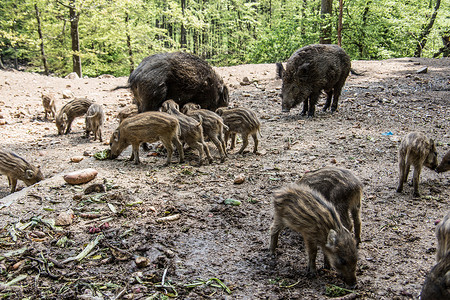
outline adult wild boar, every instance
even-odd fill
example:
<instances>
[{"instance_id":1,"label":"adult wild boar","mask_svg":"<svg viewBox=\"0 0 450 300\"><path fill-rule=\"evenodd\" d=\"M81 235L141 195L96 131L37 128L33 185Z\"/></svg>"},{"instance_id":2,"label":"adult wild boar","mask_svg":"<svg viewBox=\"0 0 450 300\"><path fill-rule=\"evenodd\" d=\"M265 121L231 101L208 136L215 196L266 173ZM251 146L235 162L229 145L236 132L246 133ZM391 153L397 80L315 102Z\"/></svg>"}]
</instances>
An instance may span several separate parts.
<instances>
[{"instance_id":1,"label":"adult wild boar","mask_svg":"<svg viewBox=\"0 0 450 300\"><path fill-rule=\"evenodd\" d=\"M207 62L196 56L188 53L180 52L164 53L156 54L146 57L132 73L129 77L127 86L118 86L114 90L122 88L130 88L134 95L135 103L137 104L139 112L150 111L155 111L159 109L164 101L172 99L181 107L188 102L193 102L198 104L205 109L214 110L223 106L228 106L229 97L228 90L222 79L212 68Z\"/></svg>"},{"instance_id":2,"label":"adult wild boar","mask_svg":"<svg viewBox=\"0 0 450 300\"><path fill-rule=\"evenodd\" d=\"M302 116L308 111L308 117L313 117L315 112L315 106L323 89L327 94L327 98L326 103L323 109L325 111L331 106L331 112L336 111L340 94L351 68L351 64L350 57L343 49L336 45L316 44L303 47L296 51L288 60L286 64L286 70L284 70L282 64L277 64L278 72L282 79L282 112L289 112L290 109L303 102ZM331 103L332 97L334 102Z\"/></svg>"}]
</instances>

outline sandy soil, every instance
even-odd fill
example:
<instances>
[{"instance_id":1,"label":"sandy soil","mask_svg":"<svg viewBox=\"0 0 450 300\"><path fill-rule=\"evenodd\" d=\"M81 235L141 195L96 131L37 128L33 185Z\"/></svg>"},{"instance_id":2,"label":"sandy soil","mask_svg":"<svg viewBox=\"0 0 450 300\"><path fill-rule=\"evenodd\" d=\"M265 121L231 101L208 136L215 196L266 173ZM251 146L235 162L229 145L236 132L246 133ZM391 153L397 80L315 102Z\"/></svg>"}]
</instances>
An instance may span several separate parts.
<instances>
[{"instance_id":1,"label":"sandy soil","mask_svg":"<svg viewBox=\"0 0 450 300\"><path fill-rule=\"evenodd\" d=\"M196 166L196 154L188 151L186 164L163 167L165 156L141 151L141 165L135 166L127 160L131 152L128 148L117 160L99 161L91 156L108 147L108 141L102 143L84 138L84 118L75 119L70 135L58 136L54 121L44 121L40 94L45 90L57 93L57 109L70 100L61 98L63 90L69 90L76 96L88 96L104 106L107 117L103 132L106 141L117 126L116 112L132 102L131 94L125 90L111 92L112 87L126 83L127 78L110 78L65 79L11 71L0 71L0 120L1 148L15 152L31 163L40 166L47 180L27 188L19 181L20 191L10 195L6 176L0 178L0 258L0 295L16 299L25 297L47 299L142 299L165 299L169 296L179 299L328 299L327 287L346 287L333 270L321 269L317 278L306 277L306 255L301 235L288 230L282 232L276 258L268 252L269 228L273 218L272 195L275 190L300 178L305 172L329 165L344 167L353 171L365 184L362 211L362 233L357 272L358 284L351 299L417 299L426 274L435 263L436 246L435 221L441 219L449 208L449 173L438 174L430 170L423 170L420 182L422 198L412 198L412 186L406 185L402 194L395 192L398 178L397 151L401 137L412 131L424 132L436 141L440 160L450 148L450 59L404 59L377 61L354 61L353 66L362 76L351 75L347 80L337 114L321 112L322 98L315 119L301 118L299 107L286 114L281 113L280 80L275 80L275 65L246 65L216 69L230 87L232 105L252 108L262 121L259 155L252 154L252 141L244 155L237 155L234 148L225 163L220 163L218 153L212 143L209 148L216 159L212 165ZM62 178L63 174L85 168L95 168L99 172L95 180L80 186L67 185ZM80 261L61 262L80 253L88 243L102 236L89 257ZM67 212L74 217L71 225L56 229L47 222ZM104 183L108 190L104 193L84 195L84 189L95 183ZM231 198L242 202L239 206L224 205L224 200ZM245 176L245 183L234 184L234 177L240 174ZM220 279L230 290L224 290L215 280L202 284L213 278ZM158 222L159 217L178 216L172 221ZM416 70L428 66L428 73L417 75ZM3 284L15 279L20 280L7 289ZM80 163L71 163L71 158L84 155ZM239 85L245 76L251 81L251 85ZM69 240L63 245L56 244L63 236ZM320 268L324 260L320 253L317 262ZM101 227L101 233L88 233ZM143 266L136 266L138 260L144 260ZM11 254L11 249L25 251Z\"/></svg>"}]
</instances>

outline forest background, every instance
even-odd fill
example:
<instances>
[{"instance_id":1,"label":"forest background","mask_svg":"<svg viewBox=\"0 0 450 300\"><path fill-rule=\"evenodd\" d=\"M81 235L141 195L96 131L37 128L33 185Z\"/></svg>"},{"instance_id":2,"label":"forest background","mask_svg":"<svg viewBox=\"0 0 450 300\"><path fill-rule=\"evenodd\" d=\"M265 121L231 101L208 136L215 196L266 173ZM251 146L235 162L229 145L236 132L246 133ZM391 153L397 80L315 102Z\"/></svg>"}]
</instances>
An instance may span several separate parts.
<instances>
[{"instance_id":1,"label":"forest background","mask_svg":"<svg viewBox=\"0 0 450 300\"><path fill-rule=\"evenodd\" d=\"M0 5L0 68L10 67L59 76L75 71L81 76L97 76L103 74L126 76L147 56L155 53L182 50L196 54L216 66L226 66L251 63L270 63L286 60L297 48L314 43L340 43L353 59L376 60L397 57L432 57L449 56L450 16L450 1L432 0L313 0L219 0L215 1L199 0L33 0L1 0Z\"/></svg>"}]
</instances>

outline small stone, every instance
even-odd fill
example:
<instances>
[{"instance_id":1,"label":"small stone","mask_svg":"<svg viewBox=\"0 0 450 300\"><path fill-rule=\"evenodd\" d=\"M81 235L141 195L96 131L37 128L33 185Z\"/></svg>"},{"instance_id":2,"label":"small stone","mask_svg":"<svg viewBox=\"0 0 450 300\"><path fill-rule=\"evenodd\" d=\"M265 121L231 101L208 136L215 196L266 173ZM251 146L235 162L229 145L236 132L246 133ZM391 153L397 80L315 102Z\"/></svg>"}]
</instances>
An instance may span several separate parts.
<instances>
[{"instance_id":1,"label":"small stone","mask_svg":"<svg viewBox=\"0 0 450 300\"><path fill-rule=\"evenodd\" d=\"M0 119L0 125L5 125L7 123L4 119Z\"/></svg>"},{"instance_id":2,"label":"small stone","mask_svg":"<svg viewBox=\"0 0 450 300\"><path fill-rule=\"evenodd\" d=\"M135 262L138 268L143 268L148 266L150 262L148 258L144 257L140 257L142 256L135 258Z\"/></svg>"},{"instance_id":3,"label":"small stone","mask_svg":"<svg viewBox=\"0 0 450 300\"><path fill-rule=\"evenodd\" d=\"M428 69L428 67L423 67L419 69L415 72L418 74L423 74L427 73Z\"/></svg>"},{"instance_id":4,"label":"small stone","mask_svg":"<svg viewBox=\"0 0 450 300\"><path fill-rule=\"evenodd\" d=\"M337 162L335 158L332 158L330 162L333 164L336 164Z\"/></svg>"},{"instance_id":5,"label":"small stone","mask_svg":"<svg viewBox=\"0 0 450 300\"><path fill-rule=\"evenodd\" d=\"M60 226L67 226L72 224L73 222L73 214L69 212L63 212L56 218L55 223L55 225Z\"/></svg>"},{"instance_id":6,"label":"small stone","mask_svg":"<svg viewBox=\"0 0 450 300\"><path fill-rule=\"evenodd\" d=\"M64 99L68 99L73 98L73 93L69 90L63 90L62 93Z\"/></svg>"},{"instance_id":7,"label":"small stone","mask_svg":"<svg viewBox=\"0 0 450 300\"><path fill-rule=\"evenodd\" d=\"M237 174L239 175L235 176L234 180L234 184L242 184L245 180L245 175L241 173L242 174Z\"/></svg>"},{"instance_id":8,"label":"small stone","mask_svg":"<svg viewBox=\"0 0 450 300\"><path fill-rule=\"evenodd\" d=\"M84 158L83 156L77 156L73 157L69 160L72 162L77 163L81 162Z\"/></svg>"},{"instance_id":9,"label":"small stone","mask_svg":"<svg viewBox=\"0 0 450 300\"><path fill-rule=\"evenodd\" d=\"M65 79L79 79L79 77L77 73L73 72L71 73L69 73L66 77L65 75Z\"/></svg>"}]
</instances>

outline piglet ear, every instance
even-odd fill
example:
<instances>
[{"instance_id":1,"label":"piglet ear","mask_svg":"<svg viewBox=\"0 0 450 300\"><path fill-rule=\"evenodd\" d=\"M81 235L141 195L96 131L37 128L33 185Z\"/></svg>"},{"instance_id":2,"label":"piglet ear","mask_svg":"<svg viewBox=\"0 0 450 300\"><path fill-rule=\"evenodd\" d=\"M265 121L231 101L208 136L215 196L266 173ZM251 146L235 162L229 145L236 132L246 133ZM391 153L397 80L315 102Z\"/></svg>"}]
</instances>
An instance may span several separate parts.
<instances>
[{"instance_id":1,"label":"piglet ear","mask_svg":"<svg viewBox=\"0 0 450 300\"><path fill-rule=\"evenodd\" d=\"M119 142L119 137L120 139L119 132L120 131L116 131L116 133L115 131L113 135L113 139L115 142Z\"/></svg>"},{"instance_id":2,"label":"piglet ear","mask_svg":"<svg viewBox=\"0 0 450 300\"><path fill-rule=\"evenodd\" d=\"M63 119L66 123L68 119L68 118L66 113L63 113Z\"/></svg>"},{"instance_id":3,"label":"piglet ear","mask_svg":"<svg viewBox=\"0 0 450 300\"><path fill-rule=\"evenodd\" d=\"M336 248L337 240L337 234L335 230L331 229L330 230L327 238L327 242L326 247L331 250L334 250L332 249Z\"/></svg>"},{"instance_id":4,"label":"piglet ear","mask_svg":"<svg viewBox=\"0 0 450 300\"><path fill-rule=\"evenodd\" d=\"M35 173L31 170L26 170L25 175L26 179L30 179L33 178L34 174Z\"/></svg>"}]
</instances>

